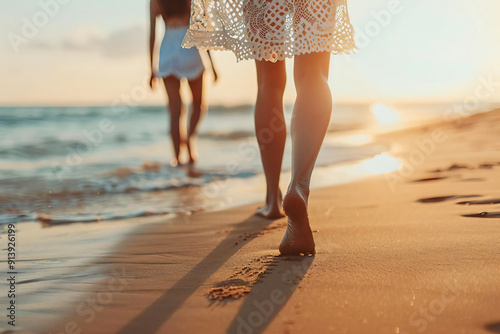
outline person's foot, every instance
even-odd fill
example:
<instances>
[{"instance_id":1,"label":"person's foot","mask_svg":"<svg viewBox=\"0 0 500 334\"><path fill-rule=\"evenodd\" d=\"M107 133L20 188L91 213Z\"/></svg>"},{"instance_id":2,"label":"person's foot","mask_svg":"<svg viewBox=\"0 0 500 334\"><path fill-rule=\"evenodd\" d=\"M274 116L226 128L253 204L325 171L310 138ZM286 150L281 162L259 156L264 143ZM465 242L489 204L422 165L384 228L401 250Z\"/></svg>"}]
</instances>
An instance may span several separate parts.
<instances>
[{"instance_id":1,"label":"person's foot","mask_svg":"<svg viewBox=\"0 0 500 334\"><path fill-rule=\"evenodd\" d=\"M279 219L285 217L285 216L282 209L282 195L280 190L278 190L278 195L276 199L269 200L267 204L262 207L258 208L255 214L255 215L268 219L273 219L271 220Z\"/></svg>"},{"instance_id":2,"label":"person's foot","mask_svg":"<svg viewBox=\"0 0 500 334\"><path fill-rule=\"evenodd\" d=\"M278 219L285 217L285 215L281 209L281 208L274 206L265 205L265 206L258 208L255 214L256 215L264 218L273 220Z\"/></svg>"},{"instance_id":3,"label":"person's foot","mask_svg":"<svg viewBox=\"0 0 500 334\"><path fill-rule=\"evenodd\" d=\"M190 177L197 178L202 176L203 175L202 172L197 169L194 165L194 163L190 163L188 164L187 165L187 171L186 171L188 176Z\"/></svg>"},{"instance_id":4,"label":"person's foot","mask_svg":"<svg viewBox=\"0 0 500 334\"><path fill-rule=\"evenodd\" d=\"M299 187L291 187L284 199L283 204L283 208L288 218L286 231L279 247L280 254L286 255L315 254L315 245L311 229L309 223L307 208L308 190L304 190Z\"/></svg>"},{"instance_id":5,"label":"person's foot","mask_svg":"<svg viewBox=\"0 0 500 334\"><path fill-rule=\"evenodd\" d=\"M170 166L173 167L181 167L184 165L180 163L178 159L179 158L172 158L171 163L170 161Z\"/></svg>"},{"instance_id":6,"label":"person's foot","mask_svg":"<svg viewBox=\"0 0 500 334\"><path fill-rule=\"evenodd\" d=\"M197 152L195 144L195 139L192 135L191 137L187 138L186 143L187 152L189 157L189 162L187 162L191 165L193 165L196 163L198 155Z\"/></svg>"}]
</instances>

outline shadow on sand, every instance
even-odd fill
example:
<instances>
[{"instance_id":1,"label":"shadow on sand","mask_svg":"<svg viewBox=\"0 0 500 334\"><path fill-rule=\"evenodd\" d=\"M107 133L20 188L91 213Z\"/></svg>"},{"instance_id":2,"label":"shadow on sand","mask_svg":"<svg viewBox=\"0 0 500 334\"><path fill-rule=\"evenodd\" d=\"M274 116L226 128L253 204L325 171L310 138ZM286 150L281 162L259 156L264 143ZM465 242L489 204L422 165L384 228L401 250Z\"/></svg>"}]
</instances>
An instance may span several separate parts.
<instances>
[{"instance_id":1,"label":"shadow on sand","mask_svg":"<svg viewBox=\"0 0 500 334\"><path fill-rule=\"evenodd\" d=\"M245 300L237 315L228 328L225 333L230 334L259 334L263 332L286 304L311 266L314 260L314 256L276 256L266 270L265 277L261 282L255 285Z\"/></svg>"},{"instance_id":2,"label":"shadow on sand","mask_svg":"<svg viewBox=\"0 0 500 334\"><path fill-rule=\"evenodd\" d=\"M256 216L252 216L235 225L234 229L226 235L225 239L221 242L200 262L172 287L118 332L120 334L155 333L196 290L231 257L242 247L247 243L237 238L243 234L255 234L264 231L272 221ZM239 241L236 245L235 240Z\"/></svg>"}]
</instances>

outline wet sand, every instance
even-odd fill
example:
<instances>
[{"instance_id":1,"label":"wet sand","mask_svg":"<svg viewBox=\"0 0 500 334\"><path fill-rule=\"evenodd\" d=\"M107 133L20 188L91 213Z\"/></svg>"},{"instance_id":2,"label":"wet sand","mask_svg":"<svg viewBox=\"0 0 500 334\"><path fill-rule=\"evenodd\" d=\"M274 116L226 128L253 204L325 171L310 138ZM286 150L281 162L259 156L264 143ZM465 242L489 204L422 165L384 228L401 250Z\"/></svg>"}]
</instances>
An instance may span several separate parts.
<instances>
[{"instance_id":1,"label":"wet sand","mask_svg":"<svg viewBox=\"0 0 500 334\"><path fill-rule=\"evenodd\" d=\"M500 333L500 284L498 278L500 254L500 140L500 110L464 119L380 136L376 140L382 144L394 144L389 154L401 160L400 171L371 177L358 182L313 191L310 200L310 216L317 252L315 256L293 257L278 256L278 247L287 220L268 221L252 215L258 205L248 205L227 210L174 218L174 222L149 224L134 231L115 249L91 265L107 276L96 281L81 280L80 285L88 283L86 296L67 302L66 316L52 323L46 332L59 333L172 333L486 333Z\"/></svg>"}]
</instances>

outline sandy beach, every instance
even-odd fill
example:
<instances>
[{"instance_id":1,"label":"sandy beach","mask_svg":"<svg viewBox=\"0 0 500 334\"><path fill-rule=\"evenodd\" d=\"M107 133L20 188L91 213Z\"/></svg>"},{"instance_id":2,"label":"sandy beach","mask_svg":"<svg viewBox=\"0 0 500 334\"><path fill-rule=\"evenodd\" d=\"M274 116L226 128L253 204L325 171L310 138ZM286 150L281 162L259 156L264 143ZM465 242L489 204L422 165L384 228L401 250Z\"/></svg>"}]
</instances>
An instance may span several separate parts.
<instances>
[{"instance_id":1,"label":"sandy beach","mask_svg":"<svg viewBox=\"0 0 500 334\"><path fill-rule=\"evenodd\" d=\"M498 135L500 128L500 109L487 113L379 136L376 142L393 145L388 155L398 158L401 164L399 171L370 177L359 182L313 190L310 202L310 217L317 247L316 256L280 257L277 249L286 225L286 219L270 221L252 215L259 204L174 218L171 222L146 224L134 230L112 251L92 265L107 275L87 285L85 295L68 303L65 316L47 326L45 332L60 333L389 333L500 333L500 285L498 278L500 251L500 165Z\"/></svg>"},{"instance_id":2,"label":"sandy beach","mask_svg":"<svg viewBox=\"0 0 500 334\"><path fill-rule=\"evenodd\" d=\"M347 0L281 1L140 0L102 1L39 0L35 1L6 1L1 13L0 80L0 262L2 269L0 289L0 334L493 334L500 333L500 38L500 1L351 1Z\"/></svg>"}]
</instances>

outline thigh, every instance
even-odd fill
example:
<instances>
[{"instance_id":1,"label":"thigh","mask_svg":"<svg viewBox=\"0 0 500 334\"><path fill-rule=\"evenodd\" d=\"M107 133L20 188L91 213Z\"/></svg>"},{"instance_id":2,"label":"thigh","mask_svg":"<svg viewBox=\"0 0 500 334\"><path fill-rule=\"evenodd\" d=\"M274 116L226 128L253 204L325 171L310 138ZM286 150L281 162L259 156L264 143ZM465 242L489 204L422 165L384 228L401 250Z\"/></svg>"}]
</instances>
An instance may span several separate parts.
<instances>
[{"instance_id":1,"label":"thigh","mask_svg":"<svg viewBox=\"0 0 500 334\"><path fill-rule=\"evenodd\" d=\"M295 81L303 79L312 76L316 77L317 76L323 79L326 78L327 80L329 73L329 67L331 54L327 51L323 52L315 52L298 55L294 56L294 75Z\"/></svg>"},{"instance_id":2,"label":"thigh","mask_svg":"<svg viewBox=\"0 0 500 334\"><path fill-rule=\"evenodd\" d=\"M165 87L169 101L169 103L173 104L182 102L181 101L180 90L180 79L174 76L168 76L163 79Z\"/></svg>"}]
</instances>

